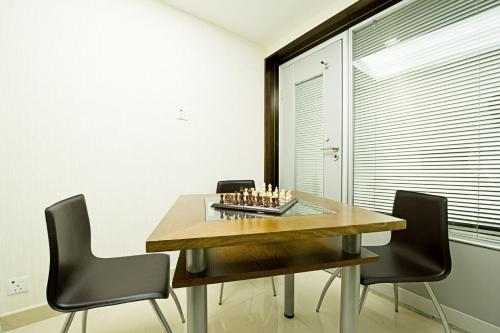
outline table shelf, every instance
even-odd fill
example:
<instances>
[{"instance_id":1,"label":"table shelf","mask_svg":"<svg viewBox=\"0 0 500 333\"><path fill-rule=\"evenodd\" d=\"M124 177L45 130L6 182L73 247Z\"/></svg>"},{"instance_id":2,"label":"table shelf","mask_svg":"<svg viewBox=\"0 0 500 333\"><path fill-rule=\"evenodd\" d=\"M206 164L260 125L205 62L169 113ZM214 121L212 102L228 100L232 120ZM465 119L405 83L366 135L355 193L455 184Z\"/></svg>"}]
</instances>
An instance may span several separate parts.
<instances>
[{"instance_id":1,"label":"table shelf","mask_svg":"<svg viewBox=\"0 0 500 333\"><path fill-rule=\"evenodd\" d=\"M355 255L342 252L341 237L331 237L327 238L317 238L295 241L268 243L236 245L231 246L210 248L206 249L207 255L207 268L204 272L193 274L186 272L186 250L181 251L172 283L173 288L179 288L266 277L354 265L374 263L378 260L378 256L372 252L362 248L361 254Z\"/></svg>"}]
</instances>

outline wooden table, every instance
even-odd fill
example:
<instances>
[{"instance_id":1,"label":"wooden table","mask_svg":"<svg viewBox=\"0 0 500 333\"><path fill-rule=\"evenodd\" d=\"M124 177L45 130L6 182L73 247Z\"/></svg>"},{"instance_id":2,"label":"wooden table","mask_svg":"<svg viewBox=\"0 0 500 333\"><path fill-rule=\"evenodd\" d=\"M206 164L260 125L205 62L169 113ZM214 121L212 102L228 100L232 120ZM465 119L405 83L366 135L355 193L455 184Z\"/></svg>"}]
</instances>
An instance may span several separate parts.
<instances>
[{"instance_id":1,"label":"wooden table","mask_svg":"<svg viewBox=\"0 0 500 333\"><path fill-rule=\"evenodd\" d=\"M157 252L177 250L181 251L172 283L174 288L187 287L187 323L188 333L207 333L207 294L206 285L216 283L281 275L285 275L285 317L292 318L294 314L294 273L338 267L342 267L340 333L357 332L359 297L360 264L377 262L378 258L375 254L361 248L361 233L404 229L407 225L404 220L300 192L293 193L299 200L335 212L331 213L301 216L278 216L232 220L206 221L206 198L215 195L183 195L177 200L146 241L146 252Z\"/></svg>"}]
</instances>

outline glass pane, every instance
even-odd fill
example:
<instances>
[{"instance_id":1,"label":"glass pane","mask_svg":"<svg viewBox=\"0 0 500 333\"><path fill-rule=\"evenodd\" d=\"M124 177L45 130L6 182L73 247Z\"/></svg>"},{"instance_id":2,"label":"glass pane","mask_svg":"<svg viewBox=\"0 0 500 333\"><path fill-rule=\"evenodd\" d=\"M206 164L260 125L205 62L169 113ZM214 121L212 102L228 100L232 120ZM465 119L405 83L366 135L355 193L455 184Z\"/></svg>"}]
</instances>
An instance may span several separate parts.
<instances>
[{"instance_id":1,"label":"glass pane","mask_svg":"<svg viewBox=\"0 0 500 333\"><path fill-rule=\"evenodd\" d=\"M296 84L295 89L295 190L323 196L323 151L322 153L324 131L323 128L323 76L319 75L308 80Z\"/></svg>"},{"instance_id":2,"label":"glass pane","mask_svg":"<svg viewBox=\"0 0 500 333\"><path fill-rule=\"evenodd\" d=\"M448 198L450 232L490 241L500 236L500 69L500 2L487 0L437 1L412 0L397 9L353 31L354 179L354 204L380 211L390 212L395 192L399 189L442 195Z\"/></svg>"}]
</instances>

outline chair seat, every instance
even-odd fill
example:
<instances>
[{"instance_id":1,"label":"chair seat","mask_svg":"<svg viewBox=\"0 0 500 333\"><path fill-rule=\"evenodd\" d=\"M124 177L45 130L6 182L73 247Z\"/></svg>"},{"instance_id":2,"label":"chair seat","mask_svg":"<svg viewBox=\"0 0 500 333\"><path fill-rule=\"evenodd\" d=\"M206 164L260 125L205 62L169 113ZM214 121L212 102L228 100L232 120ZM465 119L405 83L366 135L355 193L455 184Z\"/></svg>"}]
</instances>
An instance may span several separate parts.
<instances>
[{"instance_id":1,"label":"chair seat","mask_svg":"<svg viewBox=\"0 0 500 333\"><path fill-rule=\"evenodd\" d=\"M168 298L169 264L169 256L164 254L152 254L114 258L93 258L79 270L71 273L67 281L61 281L58 287L59 292L53 305L60 311L79 311L97 307L107 306L136 301L164 298Z\"/></svg>"},{"instance_id":2,"label":"chair seat","mask_svg":"<svg viewBox=\"0 0 500 333\"><path fill-rule=\"evenodd\" d=\"M389 244L382 246L374 246L365 248L379 255L380 259L378 263L363 265L361 267L361 284L366 285L381 283L418 282L428 282L442 280L449 274L443 269L443 265L432 261L415 252L411 251L407 248Z\"/></svg>"}]
</instances>

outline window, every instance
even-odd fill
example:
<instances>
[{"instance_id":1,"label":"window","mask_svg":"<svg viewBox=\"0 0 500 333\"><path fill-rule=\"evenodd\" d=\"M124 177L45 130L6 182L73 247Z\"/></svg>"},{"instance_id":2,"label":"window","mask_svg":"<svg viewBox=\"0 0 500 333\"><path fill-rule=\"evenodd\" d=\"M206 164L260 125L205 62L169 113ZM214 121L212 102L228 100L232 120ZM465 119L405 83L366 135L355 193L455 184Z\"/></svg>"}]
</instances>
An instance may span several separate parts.
<instances>
[{"instance_id":1,"label":"window","mask_svg":"<svg viewBox=\"0 0 500 333\"><path fill-rule=\"evenodd\" d=\"M353 200L355 205L390 213L396 189L403 189L441 195L448 197L450 230L451 236L473 239L480 242L500 244L500 1L443 1L418 0L404 2L387 13L352 30L354 139Z\"/></svg>"},{"instance_id":2,"label":"window","mask_svg":"<svg viewBox=\"0 0 500 333\"><path fill-rule=\"evenodd\" d=\"M319 75L295 85L295 103L296 107L295 126L295 179L294 190L301 191L315 194L323 197L323 152L321 151L323 139L323 76Z\"/></svg>"}]
</instances>

